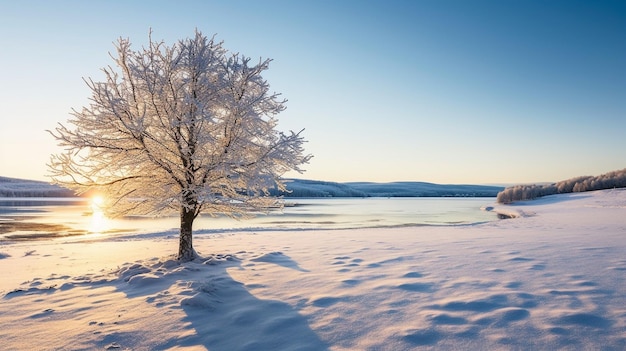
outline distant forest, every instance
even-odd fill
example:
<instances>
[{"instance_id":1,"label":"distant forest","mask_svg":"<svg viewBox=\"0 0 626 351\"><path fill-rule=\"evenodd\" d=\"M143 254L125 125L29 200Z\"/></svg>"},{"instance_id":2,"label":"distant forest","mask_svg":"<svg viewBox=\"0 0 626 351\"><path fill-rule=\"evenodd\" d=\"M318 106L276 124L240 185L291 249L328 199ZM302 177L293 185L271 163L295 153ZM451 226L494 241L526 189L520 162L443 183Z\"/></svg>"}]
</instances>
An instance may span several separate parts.
<instances>
[{"instance_id":1,"label":"distant forest","mask_svg":"<svg viewBox=\"0 0 626 351\"><path fill-rule=\"evenodd\" d=\"M0 177L0 197L70 197L77 196L71 190L55 185L50 184L46 182L20 179L4 177Z\"/></svg>"},{"instance_id":2,"label":"distant forest","mask_svg":"<svg viewBox=\"0 0 626 351\"><path fill-rule=\"evenodd\" d=\"M494 197L505 188L498 186L438 184L419 182L395 182L387 183L353 182L343 183L298 179L285 179L287 191L283 192L276 189L271 189L270 194L275 196L294 197ZM69 197L76 196L72 191L46 182L11 178L0 177L0 197Z\"/></svg>"},{"instance_id":3,"label":"distant forest","mask_svg":"<svg viewBox=\"0 0 626 351\"><path fill-rule=\"evenodd\" d=\"M506 188L497 195L497 202L505 204L525 200L530 200L544 196L564 193L581 192L626 187L626 169L611 172L597 176L583 176L561 181L556 183L543 185L518 185Z\"/></svg>"},{"instance_id":4,"label":"distant forest","mask_svg":"<svg viewBox=\"0 0 626 351\"><path fill-rule=\"evenodd\" d=\"M344 183L299 179L285 179L285 184L288 192L281 192L276 189L270 190L270 194L287 197L494 197L504 188L499 186L474 185L458 184L438 184L423 182L395 182L385 183L363 182L348 182Z\"/></svg>"}]
</instances>

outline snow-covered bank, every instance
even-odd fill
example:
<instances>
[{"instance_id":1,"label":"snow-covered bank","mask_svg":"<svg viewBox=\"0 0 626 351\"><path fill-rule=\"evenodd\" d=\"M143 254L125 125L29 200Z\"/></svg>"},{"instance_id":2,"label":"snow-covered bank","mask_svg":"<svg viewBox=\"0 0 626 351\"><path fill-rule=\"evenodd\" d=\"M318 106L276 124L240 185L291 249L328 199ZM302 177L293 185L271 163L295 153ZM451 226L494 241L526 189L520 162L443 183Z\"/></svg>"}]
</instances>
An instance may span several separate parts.
<instances>
[{"instance_id":1,"label":"snow-covered bank","mask_svg":"<svg viewBox=\"0 0 626 351\"><path fill-rule=\"evenodd\" d=\"M613 190L553 196L510 206L495 206L528 216L471 226L212 234L196 236L195 244L205 259L181 265L167 257L176 250L176 238L148 236L116 241L11 243L0 246L0 338L5 349L216 350L464 350L624 350L626 346L626 190Z\"/></svg>"}]
</instances>

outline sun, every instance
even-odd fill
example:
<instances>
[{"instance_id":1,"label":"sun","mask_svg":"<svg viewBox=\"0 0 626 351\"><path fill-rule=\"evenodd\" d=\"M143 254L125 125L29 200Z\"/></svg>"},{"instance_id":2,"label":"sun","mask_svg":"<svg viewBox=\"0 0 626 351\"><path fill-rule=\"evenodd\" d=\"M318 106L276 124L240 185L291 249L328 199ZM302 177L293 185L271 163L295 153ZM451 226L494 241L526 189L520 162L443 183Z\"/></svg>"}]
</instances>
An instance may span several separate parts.
<instances>
[{"instance_id":1,"label":"sun","mask_svg":"<svg viewBox=\"0 0 626 351\"><path fill-rule=\"evenodd\" d=\"M99 195L96 195L91 198L91 203L92 209L96 209L101 210L104 203L104 199L103 197Z\"/></svg>"}]
</instances>

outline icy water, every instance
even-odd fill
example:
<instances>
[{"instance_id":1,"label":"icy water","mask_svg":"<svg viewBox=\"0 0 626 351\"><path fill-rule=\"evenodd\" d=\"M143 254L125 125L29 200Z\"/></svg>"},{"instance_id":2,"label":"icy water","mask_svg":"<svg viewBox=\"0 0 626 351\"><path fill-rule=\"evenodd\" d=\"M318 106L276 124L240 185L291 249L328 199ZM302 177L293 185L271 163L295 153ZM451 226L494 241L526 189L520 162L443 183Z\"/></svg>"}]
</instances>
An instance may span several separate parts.
<instances>
[{"instance_id":1,"label":"icy water","mask_svg":"<svg viewBox=\"0 0 626 351\"><path fill-rule=\"evenodd\" d=\"M259 214L252 219L238 220L225 217L200 216L194 223L194 232L199 233L206 233L237 230L272 230L333 229L402 226L437 225L463 225L496 220L497 215L480 209L495 202L495 198L320 198L311 199L291 198L286 200L286 206L281 210L274 210L267 214ZM127 217L116 219L109 219L100 214L86 199L50 198L0 198L0 240L27 240L48 239L62 237L74 237L171 232L176 232L180 221L176 216L159 218L141 217Z\"/></svg>"}]
</instances>

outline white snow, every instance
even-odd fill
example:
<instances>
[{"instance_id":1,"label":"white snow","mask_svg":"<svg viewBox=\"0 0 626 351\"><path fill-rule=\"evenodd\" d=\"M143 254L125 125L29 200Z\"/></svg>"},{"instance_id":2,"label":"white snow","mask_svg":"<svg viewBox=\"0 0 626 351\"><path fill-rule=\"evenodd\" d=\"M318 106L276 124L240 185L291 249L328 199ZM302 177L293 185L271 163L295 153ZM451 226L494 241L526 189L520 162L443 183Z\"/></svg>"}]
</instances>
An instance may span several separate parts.
<instances>
[{"instance_id":1,"label":"white snow","mask_svg":"<svg viewBox=\"0 0 626 351\"><path fill-rule=\"evenodd\" d=\"M510 206L494 205L494 210L523 216L474 226L305 231L249 232L197 235L194 246L205 258L182 265L170 258L177 248L176 238L151 235L87 241L53 241L0 243L0 339L5 350L93 350L416 350L626 350L626 189L551 196Z\"/></svg>"}]
</instances>

